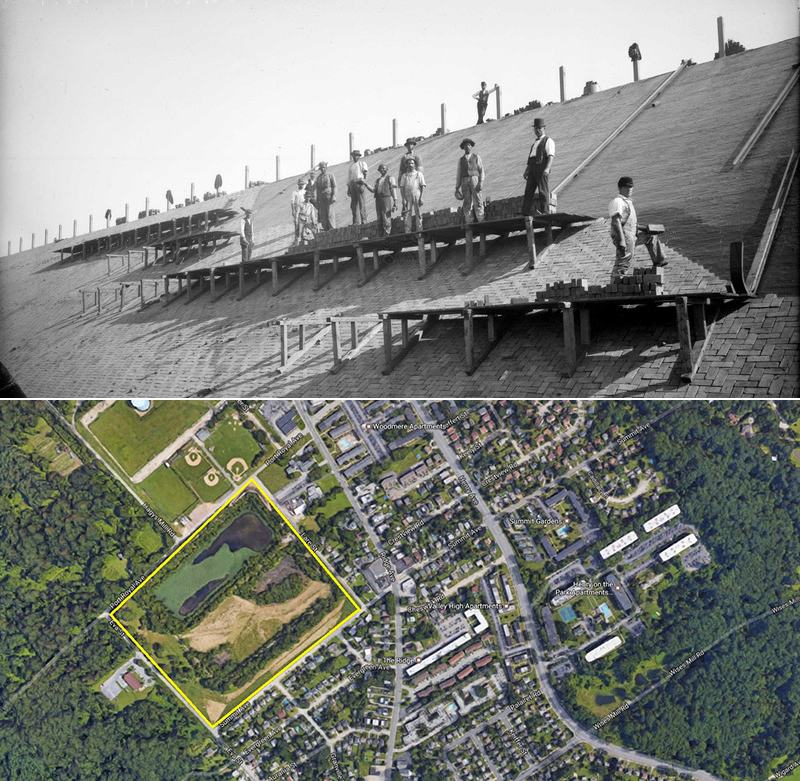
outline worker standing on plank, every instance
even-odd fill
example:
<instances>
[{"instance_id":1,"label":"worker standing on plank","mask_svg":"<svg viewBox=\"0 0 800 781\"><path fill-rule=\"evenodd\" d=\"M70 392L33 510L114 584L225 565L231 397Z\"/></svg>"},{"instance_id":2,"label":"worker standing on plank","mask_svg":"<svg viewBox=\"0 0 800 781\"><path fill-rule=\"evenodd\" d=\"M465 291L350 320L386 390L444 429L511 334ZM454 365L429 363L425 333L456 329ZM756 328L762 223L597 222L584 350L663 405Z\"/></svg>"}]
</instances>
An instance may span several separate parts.
<instances>
[{"instance_id":1,"label":"worker standing on plank","mask_svg":"<svg viewBox=\"0 0 800 781\"><path fill-rule=\"evenodd\" d=\"M400 165L398 177L399 179L408 170L407 165L409 160L413 159L415 163L415 168L418 172L422 172L423 168L421 158L417 155L413 154L412 150L416 145L416 141L411 138L407 138L405 142L406 151L400 161Z\"/></svg>"},{"instance_id":2,"label":"worker standing on plank","mask_svg":"<svg viewBox=\"0 0 800 781\"><path fill-rule=\"evenodd\" d=\"M302 178L297 181L297 189L292 193L291 206L292 214L295 227L295 235L294 244L299 243L301 230L300 216L305 204L306 182Z\"/></svg>"},{"instance_id":3,"label":"worker standing on plank","mask_svg":"<svg viewBox=\"0 0 800 781\"><path fill-rule=\"evenodd\" d=\"M240 226L240 244L242 255L242 262L248 262L251 258L253 246L253 225L251 217L252 213L251 209L240 207L244 214Z\"/></svg>"},{"instance_id":4,"label":"worker standing on plank","mask_svg":"<svg viewBox=\"0 0 800 781\"><path fill-rule=\"evenodd\" d=\"M406 163L407 169L400 179L400 188L403 201L403 210L405 233L412 233L412 217L416 217L416 230L420 232L423 228L420 208L423 204L423 193L426 185L423 173L416 170L416 163L412 156Z\"/></svg>"},{"instance_id":5,"label":"worker standing on plank","mask_svg":"<svg viewBox=\"0 0 800 781\"><path fill-rule=\"evenodd\" d=\"M377 167L380 175L373 188L365 183L365 187L374 194L380 234L388 236L391 232L392 213L397 210L397 185L394 177L390 176L386 164L381 164Z\"/></svg>"},{"instance_id":6,"label":"worker standing on plank","mask_svg":"<svg viewBox=\"0 0 800 781\"><path fill-rule=\"evenodd\" d=\"M484 205L482 191L484 179L484 170L481 158L473 152L474 140L467 138L461 142L460 147L464 152L463 156L459 158L457 169L456 190L456 198L463 197L463 217L465 223L472 223L474 211L474 220L480 222L484 220Z\"/></svg>"},{"instance_id":7,"label":"worker standing on plank","mask_svg":"<svg viewBox=\"0 0 800 781\"><path fill-rule=\"evenodd\" d=\"M321 226L321 230L327 230L334 229L336 225L335 215L333 211L333 205L336 201L337 184L333 174L327 172L327 162L322 161L318 166L320 173L316 180L315 186L316 192L316 206L318 210L319 222Z\"/></svg>"},{"instance_id":8,"label":"worker standing on plank","mask_svg":"<svg viewBox=\"0 0 800 781\"><path fill-rule=\"evenodd\" d=\"M368 170L368 165L364 161L360 159L362 156L360 150L355 150L351 153L352 161L348 169L348 181L347 186L354 226L366 223L367 219L365 196L365 191L364 187Z\"/></svg>"},{"instance_id":9,"label":"worker standing on plank","mask_svg":"<svg viewBox=\"0 0 800 781\"><path fill-rule=\"evenodd\" d=\"M523 202L522 211L525 216L531 217L537 214L549 213L549 201L550 197L549 176L555 153L555 142L545 134L546 124L542 118L535 118L532 126L536 137L530 149L524 176L526 180L526 187ZM538 202L535 207L535 193L538 189Z\"/></svg>"},{"instance_id":10,"label":"worker standing on plank","mask_svg":"<svg viewBox=\"0 0 800 781\"><path fill-rule=\"evenodd\" d=\"M610 231L611 238L616 248L616 257L612 273L612 283L618 281L629 272L636 245L645 244L654 267L665 267L667 263L663 256L661 245L657 237L638 227L636 211L631 196L634 184L632 176L623 176L618 181L618 195L609 203Z\"/></svg>"}]
</instances>

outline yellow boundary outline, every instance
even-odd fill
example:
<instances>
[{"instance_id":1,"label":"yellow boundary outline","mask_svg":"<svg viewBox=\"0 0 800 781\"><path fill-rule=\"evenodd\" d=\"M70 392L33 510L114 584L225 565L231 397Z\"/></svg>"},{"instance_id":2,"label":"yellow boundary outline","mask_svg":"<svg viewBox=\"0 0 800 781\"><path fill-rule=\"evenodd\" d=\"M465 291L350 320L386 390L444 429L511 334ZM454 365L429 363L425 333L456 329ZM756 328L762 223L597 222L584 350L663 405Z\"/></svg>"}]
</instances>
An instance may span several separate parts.
<instances>
[{"instance_id":1,"label":"yellow boundary outline","mask_svg":"<svg viewBox=\"0 0 800 781\"><path fill-rule=\"evenodd\" d=\"M166 559L140 584L108 614L111 618L139 649L210 728L214 728L227 719L236 711L262 691L274 680L315 648L340 627L363 610L355 601L279 509L253 477L242 486L212 515L199 527ZM276 512L308 550L352 605L355 610L296 658L271 677L258 689L227 713L214 723L210 721L181 689L163 670L114 615L130 599L217 516L245 491L250 485L254 486L260 494Z\"/></svg>"}]
</instances>

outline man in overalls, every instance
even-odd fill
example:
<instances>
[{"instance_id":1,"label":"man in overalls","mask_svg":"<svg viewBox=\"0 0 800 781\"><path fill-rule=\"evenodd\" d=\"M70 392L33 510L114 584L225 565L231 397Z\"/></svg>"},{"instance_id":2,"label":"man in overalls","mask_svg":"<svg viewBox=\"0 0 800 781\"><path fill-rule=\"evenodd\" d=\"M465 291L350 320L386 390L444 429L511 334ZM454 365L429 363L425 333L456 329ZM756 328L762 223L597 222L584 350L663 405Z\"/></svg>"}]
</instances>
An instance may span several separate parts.
<instances>
[{"instance_id":1,"label":"man in overalls","mask_svg":"<svg viewBox=\"0 0 800 781\"><path fill-rule=\"evenodd\" d=\"M333 174L327 172L327 162L322 161L318 166L320 173L316 180L315 186L316 192L316 204L321 230L330 230L336 228L336 224L335 215L332 207L336 200L336 193L337 187L335 178Z\"/></svg>"},{"instance_id":2,"label":"man in overalls","mask_svg":"<svg viewBox=\"0 0 800 781\"><path fill-rule=\"evenodd\" d=\"M372 188L365 182L366 188L374 194L376 207L381 235L389 235L391 231L392 212L397 210L397 185L394 178L388 174L388 170L386 164L381 164L377 167L380 175Z\"/></svg>"}]
</instances>

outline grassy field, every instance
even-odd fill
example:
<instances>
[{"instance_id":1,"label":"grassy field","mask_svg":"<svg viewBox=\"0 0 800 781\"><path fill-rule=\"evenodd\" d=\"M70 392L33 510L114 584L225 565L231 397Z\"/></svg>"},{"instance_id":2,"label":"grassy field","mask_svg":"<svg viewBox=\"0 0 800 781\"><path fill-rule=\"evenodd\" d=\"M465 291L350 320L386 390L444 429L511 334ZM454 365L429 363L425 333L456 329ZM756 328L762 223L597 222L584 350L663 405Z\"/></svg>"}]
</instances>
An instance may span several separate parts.
<instances>
[{"instance_id":1,"label":"grassy field","mask_svg":"<svg viewBox=\"0 0 800 781\"><path fill-rule=\"evenodd\" d=\"M290 483L293 479L286 475L285 469L276 463L272 463L261 469L258 475L259 478L270 491L274 493Z\"/></svg>"},{"instance_id":2,"label":"grassy field","mask_svg":"<svg viewBox=\"0 0 800 781\"><path fill-rule=\"evenodd\" d=\"M188 513L197 503L197 498L171 469L162 465L138 485L139 490L149 498L152 508L167 520L172 520L184 513Z\"/></svg>"},{"instance_id":3,"label":"grassy field","mask_svg":"<svg viewBox=\"0 0 800 781\"><path fill-rule=\"evenodd\" d=\"M110 554L106 556L101 575L104 579L110 581L117 581L127 578L127 559L119 559L116 555Z\"/></svg>"},{"instance_id":4,"label":"grassy field","mask_svg":"<svg viewBox=\"0 0 800 781\"><path fill-rule=\"evenodd\" d=\"M204 502L213 502L220 498L230 487L230 483L211 463L194 444L189 444L179 452L172 462L171 467L198 496ZM204 478L210 473L216 475L217 482L213 485L209 485ZM187 455L191 462L187 461Z\"/></svg>"},{"instance_id":5,"label":"grassy field","mask_svg":"<svg viewBox=\"0 0 800 781\"><path fill-rule=\"evenodd\" d=\"M160 537L152 528L146 527L134 534L133 539L136 545L148 554L158 551L162 546L162 542Z\"/></svg>"},{"instance_id":6,"label":"grassy field","mask_svg":"<svg viewBox=\"0 0 800 781\"><path fill-rule=\"evenodd\" d=\"M206 584L227 575L232 576L236 573L247 558L255 553L251 548L243 547L232 553L226 543L214 555L197 564L192 564L187 561L158 586L155 592L159 599L176 614L184 602Z\"/></svg>"},{"instance_id":7,"label":"grassy field","mask_svg":"<svg viewBox=\"0 0 800 781\"><path fill-rule=\"evenodd\" d=\"M62 476L66 476L83 464L77 457L70 456L68 448L43 418L37 418L36 432L30 436L26 450L31 453L36 452L48 461L52 469ZM56 452L60 445L62 452Z\"/></svg>"},{"instance_id":8,"label":"grassy field","mask_svg":"<svg viewBox=\"0 0 800 781\"><path fill-rule=\"evenodd\" d=\"M129 475L133 475L200 418L210 407L203 401L154 401L151 409L141 417L126 401L117 401L100 415L90 426L90 430Z\"/></svg>"},{"instance_id":9,"label":"grassy field","mask_svg":"<svg viewBox=\"0 0 800 781\"><path fill-rule=\"evenodd\" d=\"M248 430L244 428L238 416L232 409L227 408L212 430L211 437L206 441L205 446L217 462L235 479L240 480L250 471L250 465L254 457L262 450ZM234 459L241 459L245 462L245 466L235 462L231 463Z\"/></svg>"}]
</instances>

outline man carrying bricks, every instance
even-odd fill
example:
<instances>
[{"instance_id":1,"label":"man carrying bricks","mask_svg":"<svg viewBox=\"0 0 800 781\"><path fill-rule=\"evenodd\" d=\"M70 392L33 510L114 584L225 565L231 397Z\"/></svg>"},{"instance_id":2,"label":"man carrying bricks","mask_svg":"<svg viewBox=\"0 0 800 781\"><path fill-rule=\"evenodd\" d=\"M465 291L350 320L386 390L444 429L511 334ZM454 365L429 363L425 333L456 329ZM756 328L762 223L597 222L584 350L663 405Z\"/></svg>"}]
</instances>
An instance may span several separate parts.
<instances>
[{"instance_id":1,"label":"man carrying bricks","mask_svg":"<svg viewBox=\"0 0 800 781\"><path fill-rule=\"evenodd\" d=\"M412 157L406 162L407 169L400 179L400 189L403 200L403 212L405 233L412 233L412 216L416 216L416 230L420 232L423 228L420 206L423 206L423 193L426 185L423 172L416 170L416 161Z\"/></svg>"},{"instance_id":2,"label":"man carrying bricks","mask_svg":"<svg viewBox=\"0 0 800 781\"><path fill-rule=\"evenodd\" d=\"M397 205L397 185L395 179L388 174L388 170L386 164L381 164L377 167L380 174L373 189L365 181L365 187L374 194L379 226L380 235L389 235L391 231L392 212L396 211Z\"/></svg>"},{"instance_id":3,"label":"man carrying bricks","mask_svg":"<svg viewBox=\"0 0 800 781\"><path fill-rule=\"evenodd\" d=\"M456 197L463 196L463 217L465 223L471 223L473 219L473 210L475 221L484 221L484 206L482 192L484 177L484 170L480 156L473 153L474 141L468 137L461 142L460 147L464 152L463 156L459 158L457 170L456 189Z\"/></svg>"},{"instance_id":4,"label":"man carrying bricks","mask_svg":"<svg viewBox=\"0 0 800 781\"><path fill-rule=\"evenodd\" d=\"M350 199L351 209L354 225L358 225L366 223L367 219L364 187L368 170L368 166L364 161L360 159L362 156L360 150L355 150L351 153L352 161L348 169L348 181L347 186Z\"/></svg>"},{"instance_id":5,"label":"man carrying bricks","mask_svg":"<svg viewBox=\"0 0 800 781\"><path fill-rule=\"evenodd\" d=\"M240 244L242 255L242 263L246 262L250 260L252 254L253 244L253 225L251 217L253 210L242 207L240 208L244 213L240 226Z\"/></svg>"},{"instance_id":6,"label":"man carrying bricks","mask_svg":"<svg viewBox=\"0 0 800 781\"><path fill-rule=\"evenodd\" d=\"M612 272L612 282L616 282L629 273L636 245L645 245L655 268L663 268L667 264L658 238L649 232L638 227L636 211L631 196L634 183L631 176L623 176L618 181L618 195L609 203L610 231L611 238L616 248L616 257Z\"/></svg>"},{"instance_id":7,"label":"man carrying bricks","mask_svg":"<svg viewBox=\"0 0 800 781\"><path fill-rule=\"evenodd\" d=\"M549 176L555 153L555 142L545 134L546 124L542 118L535 118L532 126L536 137L530 149L524 176L526 180L526 187L523 200L522 213L528 217L549 212L549 200L550 196L549 181ZM538 189L538 204L535 198L535 193Z\"/></svg>"},{"instance_id":8,"label":"man carrying bricks","mask_svg":"<svg viewBox=\"0 0 800 781\"><path fill-rule=\"evenodd\" d=\"M400 178L407 170L407 164L409 160L413 159L415 163L415 167L417 171L422 172L423 169L422 162L419 156L412 153L412 149L417 145L413 138L407 138L405 142L406 151L400 161L400 165L398 177Z\"/></svg>"},{"instance_id":9,"label":"man carrying bricks","mask_svg":"<svg viewBox=\"0 0 800 781\"><path fill-rule=\"evenodd\" d=\"M315 182L316 199L316 206L318 211L321 230L327 231L336 228L336 221L332 206L336 201L337 184L334 175L327 172L327 162L321 161L318 166L320 173Z\"/></svg>"}]
</instances>

